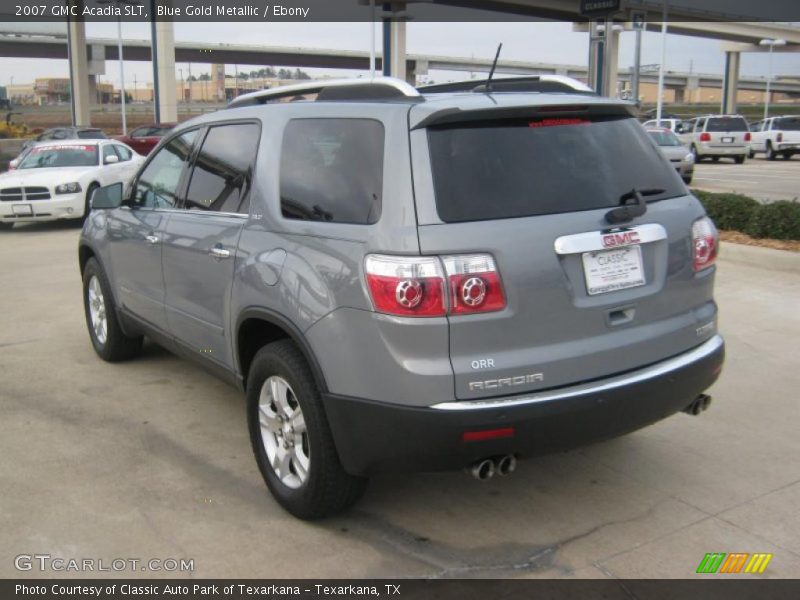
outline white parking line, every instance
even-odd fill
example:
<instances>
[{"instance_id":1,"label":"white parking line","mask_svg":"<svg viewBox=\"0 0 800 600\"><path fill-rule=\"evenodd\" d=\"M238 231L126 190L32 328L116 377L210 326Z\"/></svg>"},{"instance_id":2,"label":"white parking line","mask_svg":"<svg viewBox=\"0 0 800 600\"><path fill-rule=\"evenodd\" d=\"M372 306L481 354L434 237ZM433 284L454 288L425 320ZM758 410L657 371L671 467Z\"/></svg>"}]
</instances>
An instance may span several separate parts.
<instances>
[{"instance_id":1,"label":"white parking line","mask_svg":"<svg viewBox=\"0 0 800 600\"><path fill-rule=\"evenodd\" d=\"M727 178L726 179L703 177L695 176L694 179L695 180L714 181L732 183L731 179ZM757 185L761 183L757 181L741 180L736 179L733 183L742 184L748 184Z\"/></svg>"}]
</instances>

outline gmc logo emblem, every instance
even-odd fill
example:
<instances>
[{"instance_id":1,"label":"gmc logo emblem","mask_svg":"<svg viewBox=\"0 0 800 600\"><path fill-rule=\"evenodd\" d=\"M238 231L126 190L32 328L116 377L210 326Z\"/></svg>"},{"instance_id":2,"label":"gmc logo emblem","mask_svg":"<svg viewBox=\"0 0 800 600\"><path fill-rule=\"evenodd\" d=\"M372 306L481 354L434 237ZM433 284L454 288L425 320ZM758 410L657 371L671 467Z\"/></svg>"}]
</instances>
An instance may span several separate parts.
<instances>
[{"instance_id":1,"label":"gmc logo emblem","mask_svg":"<svg viewBox=\"0 0 800 600\"><path fill-rule=\"evenodd\" d=\"M602 243L604 248L610 248L640 243L639 233L635 231L626 231L628 232L615 233L604 235L602 237Z\"/></svg>"}]
</instances>

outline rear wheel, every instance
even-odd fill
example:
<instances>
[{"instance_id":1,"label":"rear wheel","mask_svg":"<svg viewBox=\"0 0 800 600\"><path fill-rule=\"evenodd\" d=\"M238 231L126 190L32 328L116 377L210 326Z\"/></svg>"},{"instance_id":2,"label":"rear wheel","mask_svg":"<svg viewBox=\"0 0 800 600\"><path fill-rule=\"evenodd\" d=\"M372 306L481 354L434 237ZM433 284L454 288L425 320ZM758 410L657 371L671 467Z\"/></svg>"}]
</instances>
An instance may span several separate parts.
<instances>
[{"instance_id":1,"label":"rear wheel","mask_svg":"<svg viewBox=\"0 0 800 600\"><path fill-rule=\"evenodd\" d=\"M692 144L691 148L691 152L694 158L694 163L699 163L702 159L702 158L699 154L696 146Z\"/></svg>"},{"instance_id":2,"label":"rear wheel","mask_svg":"<svg viewBox=\"0 0 800 600\"><path fill-rule=\"evenodd\" d=\"M0 230L11 230L14 225L13 221L12 223L0 222Z\"/></svg>"},{"instance_id":3,"label":"rear wheel","mask_svg":"<svg viewBox=\"0 0 800 600\"><path fill-rule=\"evenodd\" d=\"M687 176L683 176L682 178L685 184L687 185L691 184L691 183L693 179L693 175L685 175Z\"/></svg>"},{"instance_id":4,"label":"rear wheel","mask_svg":"<svg viewBox=\"0 0 800 600\"><path fill-rule=\"evenodd\" d=\"M766 145L766 159L772 161L776 159L777 155L771 144L772 143L768 141Z\"/></svg>"},{"instance_id":5,"label":"rear wheel","mask_svg":"<svg viewBox=\"0 0 800 600\"><path fill-rule=\"evenodd\" d=\"M293 342L288 339L269 344L258 351L251 364L247 384L247 401L248 421L252 446L259 469L269 489L277 501L294 516L304 519L317 519L342 511L356 502L365 489L366 479L353 476L345 472L339 460L318 390L308 364Z\"/></svg>"},{"instance_id":6,"label":"rear wheel","mask_svg":"<svg viewBox=\"0 0 800 600\"><path fill-rule=\"evenodd\" d=\"M114 362L125 360L133 357L139 353L143 340L142 336L129 337L122 331L117 317L115 304L104 272L98 261L94 258L90 258L85 266L83 276L83 291L86 322L92 343L97 354L104 360Z\"/></svg>"},{"instance_id":7,"label":"rear wheel","mask_svg":"<svg viewBox=\"0 0 800 600\"><path fill-rule=\"evenodd\" d=\"M745 155L741 155L743 156L738 156L734 158L736 164L743 164L745 161Z\"/></svg>"},{"instance_id":8,"label":"rear wheel","mask_svg":"<svg viewBox=\"0 0 800 600\"><path fill-rule=\"evenodd\" d=\"M791 158L791 154L789 153L786 153L782 154L782 159L784 160L788 160Z\"/></svg>"}]
</instances>

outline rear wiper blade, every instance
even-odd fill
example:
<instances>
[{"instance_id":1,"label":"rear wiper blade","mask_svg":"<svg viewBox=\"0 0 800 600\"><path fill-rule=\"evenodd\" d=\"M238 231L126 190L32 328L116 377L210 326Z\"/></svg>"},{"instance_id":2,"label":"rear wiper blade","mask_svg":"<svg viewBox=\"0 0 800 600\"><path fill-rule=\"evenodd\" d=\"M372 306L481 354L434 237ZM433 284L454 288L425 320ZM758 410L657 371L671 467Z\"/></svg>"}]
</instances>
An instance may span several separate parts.
<instances>
[{"instance_id":1,"label":"rear wiper blade","mask_svg":"<svg viewBox=\"0 0 800 600\"><path fill-rule=\"evenodd\" d=\"M635 218L644 215L647 210L647 205L644 197L664 193L665 190L656 188L639 190L638 188L633 188L632 190L623 194L620 198L620 206L606 213L605 218L609 224L617 224L629 222ZM628 200L635 200L635 204L628 204Z\"/></svg>"}]
</instances>

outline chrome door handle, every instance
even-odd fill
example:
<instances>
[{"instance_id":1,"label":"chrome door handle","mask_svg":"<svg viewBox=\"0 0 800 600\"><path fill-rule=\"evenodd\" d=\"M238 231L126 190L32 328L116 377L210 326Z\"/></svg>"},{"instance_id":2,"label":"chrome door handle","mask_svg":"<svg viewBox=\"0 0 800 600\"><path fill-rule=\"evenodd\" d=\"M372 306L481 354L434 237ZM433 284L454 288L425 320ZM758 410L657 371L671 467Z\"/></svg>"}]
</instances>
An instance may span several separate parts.
<instances>
[{"instance_id":1,"label":"chrome door handle","mask_svg":"<svg viewBox=\"0 0 800 600\"><path fill-rule=\"evenodd\" d=\"M231 254L229 250L219 247L213 247L208 253L215 258L220 259L225 259L230 258Z\"/></svg>"},{"instance_id":2,"label":"chrome door handle","mask_svg":"<svg viewBox=\"0 0 800 600\"><path fill-rule=\"evenodd\" d=\"M149 235L145 236L145 238L148 243L153 245L159 243L159 237L154 235Z\"/></svg>"}]
</instances>

